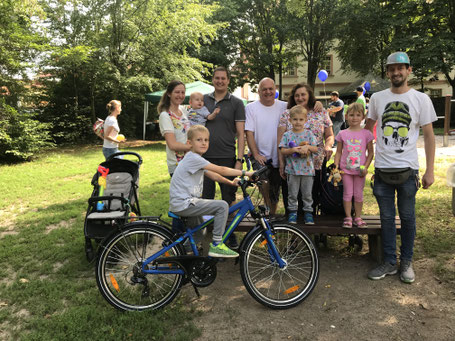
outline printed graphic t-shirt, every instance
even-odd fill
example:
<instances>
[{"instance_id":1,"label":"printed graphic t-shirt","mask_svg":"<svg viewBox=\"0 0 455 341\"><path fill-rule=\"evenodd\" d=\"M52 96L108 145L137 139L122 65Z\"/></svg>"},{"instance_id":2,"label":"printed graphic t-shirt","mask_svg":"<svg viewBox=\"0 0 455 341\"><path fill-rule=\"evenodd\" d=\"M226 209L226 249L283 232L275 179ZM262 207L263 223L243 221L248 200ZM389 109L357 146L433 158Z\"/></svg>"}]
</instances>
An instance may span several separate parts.
<instances>
[{"instance_id":1,"label":"printed graphic t-shirt","mask_svg":"<svg viewBox=\"0 0 455 341\"><path fill-rule=\"evenodd\" d=\"M377 121L377 135L375 157L375 168L404 168L409 167L413 169L419 169L417 147L417 143L420 127L436 121L437 117L431 100L427 95L416 90L412 89L403 94L394 94L389 88L372 95L369 106L368 117Z\"/></svg>"},{"instance_id":2,"label":"printed graphic t-shirt","mask_svg":"<svg viewBox=\"0 0 455 341\"><path fill-rule=\"evenodd\" d=\"M352 131L348 129L340 131L335 140L343 143L342 155L340 161L340 169L344 171L346 174L359 175L360 167L364 165L366 160L366 152L368 143L374 140L374 135L368 130L364 129L357 131Z\"/></svg>"}]
</instances>

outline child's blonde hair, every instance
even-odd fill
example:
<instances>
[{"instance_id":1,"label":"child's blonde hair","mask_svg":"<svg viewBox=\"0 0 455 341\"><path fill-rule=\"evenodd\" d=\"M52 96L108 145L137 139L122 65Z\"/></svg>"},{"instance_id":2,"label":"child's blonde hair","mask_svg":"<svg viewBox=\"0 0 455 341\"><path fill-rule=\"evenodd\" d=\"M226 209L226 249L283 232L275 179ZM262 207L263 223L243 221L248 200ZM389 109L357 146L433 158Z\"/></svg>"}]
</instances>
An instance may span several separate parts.
<instances>
[{"instance_id":1,"label":"child's blonde hair","mask_svg":"<svg viewBox=\"0 0 455 341\"><path fill-rule=\"evenodd\" d=\"M290 118L293 118L295 115L300 114L304 114L306 119L308 111L302 106L300 105L296 105L292 107L289 112L290 116Z\"/></svg>"},{"instance_id":2,"label":"child's blonde hair","mask_svg":"<svg viewBox=\"0 0 455 341\"><path fill-rule=\"evenodd\" d=\"M346 111L345 117L346 115L346 118L348 114L352 112L358 112L362 113L362 116L365 117L365 109L363 105L364 104L358 103L351 103L348 107Z\"/></svg>"},{"instance_id":3,"label":"child's blonde hair","mask_svg":"<svg viewBox=\"0 0 455 341\"><path fill-rule=\"evenodd\" d=\"M191 93L189 100L191 101L192 100L197 96L201 96L203 98L204 95L200 92L195 92Z\"/></svg>"},{"instance_id":4,"label":"child's blonde hair","mask_svg":"<svg viewBox=\"0 0 455 341\"><path fill-rule=\"evenodd\" d=\"M205 133L209 135L210 135L209 131L205 126L201 125L195 125L191 126L187 133L187 139L189 140L193 140L193 139L197 133Z\"/></svg>"}]
</instances>

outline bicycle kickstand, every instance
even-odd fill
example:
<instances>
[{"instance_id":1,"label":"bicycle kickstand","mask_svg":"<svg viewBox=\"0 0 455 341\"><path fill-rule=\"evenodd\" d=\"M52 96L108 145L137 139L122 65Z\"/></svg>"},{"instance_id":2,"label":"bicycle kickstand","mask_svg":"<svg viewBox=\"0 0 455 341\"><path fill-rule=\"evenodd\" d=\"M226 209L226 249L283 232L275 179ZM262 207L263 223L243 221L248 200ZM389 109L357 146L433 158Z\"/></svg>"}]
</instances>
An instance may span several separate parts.
<instances>
[{"instance_id":1,"label":"bicycle kickstand","mask_svg":"<svg viewBox=\"0 0 455 341\"><path fill-rule=\"evenodd\" d=\"M198 288L194 285L195 284L191 282L191 283L198 298L202 297L201 296L198 290Z\"/></svg>"}]
</instances>

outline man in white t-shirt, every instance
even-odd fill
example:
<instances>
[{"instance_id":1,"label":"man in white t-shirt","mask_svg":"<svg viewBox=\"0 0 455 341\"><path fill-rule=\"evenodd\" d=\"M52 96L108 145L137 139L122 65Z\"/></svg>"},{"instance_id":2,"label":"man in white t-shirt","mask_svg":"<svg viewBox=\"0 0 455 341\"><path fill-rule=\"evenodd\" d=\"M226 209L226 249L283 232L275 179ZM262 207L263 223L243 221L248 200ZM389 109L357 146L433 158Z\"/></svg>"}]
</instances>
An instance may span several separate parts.
<instances>
[{"instance_id":1,"label":"man in white t-shirt","mask_svg":"<svg viewBox=\"0 0 455 341\"><path fill-rule=\"evenodd\" d=\"M245 128L248 146L253 158L252 163L255 170L265 165L268 160L272 160L273 169L270 169L267 175L267 184L263 185L262 192L266 204L270 209L270 214L275 214L279 197L279 192L281 180L279 172L279 167L277 143L277 132L280 116L286 109L287 103L283 101L275 99L276 89L274 81L269 78L264 78L259 83L259 100L247 105L245 109L246 117Z\"/></svg>"},{"instance_id":2,"label":"man in white t-shirt","mask_svg":"<svg viewBox=\"0 0 455 341\"><path fill-rule=\"evenodd\" d=\"M414 242L416 232L415 211L415 196L420 185L417 143L420 128L422 128L424 138L426 162L426 170L422 178L422 188L427 189L434 183L434 166L435 144L432 122L438 120L432 102L427 95L409 87L406 80L412 71L408 55L403 52L395 52L388 56L386 66L388 76L391 82L391 88L373 94L370 100L366 128L372 130L377 121L377 126L376 130L377 134L375 158L375 173L373 193L377 200L380 211L383 255L383 263L369 272L368 277L373 280L381 279L388 275L393 275L398 272L396 251L395 198L396 193L398 210L401 222L400 279L407 284L415 281L415 275L412 266L412 261Z\"/></svg>"}]
</instances>

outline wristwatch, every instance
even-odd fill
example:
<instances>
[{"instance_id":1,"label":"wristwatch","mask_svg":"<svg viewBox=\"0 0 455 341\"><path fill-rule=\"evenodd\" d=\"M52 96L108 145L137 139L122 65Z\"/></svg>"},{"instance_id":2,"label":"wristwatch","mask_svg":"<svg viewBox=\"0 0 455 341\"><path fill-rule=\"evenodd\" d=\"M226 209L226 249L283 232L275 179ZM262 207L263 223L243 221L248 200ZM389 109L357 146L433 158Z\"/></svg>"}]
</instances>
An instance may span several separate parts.
<instances>
[{"instance_id":1,"label":"wristwatch","mask_svg":"<svg viewBox=\"0 0 455 341\"><path fill-rule=\"evenodd\" d=\"M243 164L245 162L243 158L238 158L235 160Z\"/></svg>"}]
</instances>

